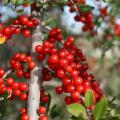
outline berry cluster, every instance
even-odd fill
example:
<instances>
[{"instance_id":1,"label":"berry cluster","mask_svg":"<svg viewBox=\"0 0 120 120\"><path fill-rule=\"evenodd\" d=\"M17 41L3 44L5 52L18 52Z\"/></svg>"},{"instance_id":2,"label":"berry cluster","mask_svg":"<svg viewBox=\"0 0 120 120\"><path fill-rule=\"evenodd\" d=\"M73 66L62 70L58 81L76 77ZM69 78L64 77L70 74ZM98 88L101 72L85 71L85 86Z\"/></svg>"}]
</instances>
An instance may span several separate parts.
<instances>
[{"instance_id":1,"label":"berry cluster","mask_svg":"<svg viewBox=\"0 0 120 120\"><path fill-rule=\"evenodd\" d=\"M47 111L46 107L42 106L40 106L38 111L40 115L39 120L48 120L48 117L45 115Z\"/></svg>"},{"instance_id":2,"label":"berry cluster","mask_svg":"<svg viewBox=\"0 0 120 120\"><path fill-rule=\"evenodd\" d=\"M70 36L70 38L69 36L65 42L64 43L61 29L57 28L53 28L49 33L48 39L45 41L44 41L43 45L37 45L35 50L36 50L38 56L38 60L41 61L46 61L47 67L45 66L43 69L43 75L42 73L43 82L47 80L47 81L50 80L55 77L60 79L62 83L62 86L56 86L56 90L57 94L67 93L68 96L65 97L65 102L66 104L77 103L75 102L83 104L83 98L87 90L92 90L95 97L95 102L100 100L100 99L103 95L103 93L99 85L99 83L94 80L94 75L88 73L88 71L89 67L85 61L86 61L86 59L81 49L78 49L74 44L74 38Z\"/></svg>"},{"instance_id":3,"label":"berry cluster","mask_svg":"<svg viewBox=\"0 0 120 120\"><path fill-rule=\"evenodd\" d=\"M26 55L22 53L16 53L13 57L11 61L10 62L11 68L15 70L16 70L18 78L19 77L30 78L30 72L36 65L37 64L33 61L31 56L30 55ZM28 65L28 69L27 67Z\"/></svg>"},{"instance_id":4,"label":"berry cluster","mask_svg":"<svg viewBox=\"0 0 120 120\"><path fill-rule=\"evenodd\" d=\"M61 86L56 86L56 93L59 94L66 93L65 102L67 105L73 103L77 103L84 104L83 101L84 96L87 90L92 90L92 91L94 95L94 101L93 105L89 108L90 110L94 109L94 103L100 100L103 95L103 93L100 87L99 83L94 80L94 75L89 73L89 67L87 63L86 62L86 58L83 53L81 49L77 48L74 44L75 39L71 36L68 37L66 41L64 41L64 40L61 29L57 28L54 28L49 32L47 40L44 41L42 45L36 45L35 50L37 55L38 61L43 62L42 74L41 79L42 77L42 83L46 81L49 81L53 79L51 78L56 78L60 80L62 84ZM29 87L27 83L15 81L13 78L4 78L5 73L4 69L0 68L0 96L4 94L5 92L9 93L9 99L12 99L16 97L16 96L20 98L20 100L25 101L27 100ZM19 77L30 78L30 74L31 70L37 65L33 62L31 55L26 55L22 53L16 53L13 57L10 63L12 69L17 72L17 76ZM41 95L40 99L41 105L49 103L49 97L42 85L41 88L40 95ZM46 108L42 106L38 109L40 116L39 120L48 120L48 117L44 114L46 114ZM29 120L29 117L27 113L25 108L22 108L21 111L22 117L21 115L21 120Z\"/></svg>"},{"instance_id":5,"label":"berry cluster","mask_svg":"<svg viewBox=\"0 0 120 120\"><path fill-rule=\"evenodd\" d=\"M27 113L27 109L25 108L21 108L20 110L21 116L21 120L29 120L29 117Z\"/></svg>"},{"instance_id":6,"label":"berry cluster","mask_svg":"<svg viewBox=\"0 0 120 120\"><path fill-rule=\"evenodd\" d=\"M16 19L14 20L10 26L6 27L1 24L0 27L0 37L4 37L7 41L8 40L12 37L13 34L23 34L24 37L30 37L31 36L32 28L35 28L39 23L39 21L38 20L34 18L30 18L30 17L26 15L21 15L23 16L20 16Z\"/></svg>"},{"instance_id":7,"label":"berry cluster","mask_svg":"<svg viewBox=\"0 0 120 120\"><path fill-rule=\"evenodd\" d=\"M0 95L4 94L6 91L9 95L8 96L9 99L15 99L13 98L18 97L21 99L19 100L26 101L27 99L28 85L27 83L22 82L18 82L14 80L14 79L10 77L11 78L3 79L5 78L0 78Z\"/></svg>"},{"instance_id":8,"label":"berry cluster","mask_svg":"<svg viewBox=\"0 0 120 120\"><path fill-rule=\"evenodd\" d=\"M79 22L85 23L84 24L84 25L82 29L83 29L83 31L93 30L94 28L94 18L92 13L90 12L81 12L79 4L85 4L86 3L85 0L68 0L67 4L70 8L70 12L76 12L77 14L74 19Z\"/></svg>"}]
</instances>

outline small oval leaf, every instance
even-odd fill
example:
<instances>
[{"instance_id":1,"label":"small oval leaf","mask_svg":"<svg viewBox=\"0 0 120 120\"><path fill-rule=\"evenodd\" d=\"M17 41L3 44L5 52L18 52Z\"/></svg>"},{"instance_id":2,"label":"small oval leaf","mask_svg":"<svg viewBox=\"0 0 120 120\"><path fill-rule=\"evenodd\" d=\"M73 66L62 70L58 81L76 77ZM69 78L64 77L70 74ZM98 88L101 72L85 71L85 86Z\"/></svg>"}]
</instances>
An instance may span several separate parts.
<instances>
[{"instance_id":1,"label":"small oval leaf","mask_svg":"<svg viewBox=\"0 0 120 120\"><path fill-rule=\"evenodd\" d=\"M108 105L107 99L108 98L104 97L95 105L95 108L93 112L94 116L94 118L95 120L99 120L103 118L107 109Z\"/></svg>"},{"instance_id":2,"label":"small oval leaf","mask_svg":"<svg viewBox=\"0 0 120 120\"><path fill-rule=\"evenodd\" d=\"M93 104L94 98L93 92L90 90L88 90L85 94L85 96L84 103L86 107L89 107Z\"/></svg>"},{"instance_id":3,"label":"small oval leaf","mask_svg":"<svg viewBox=\"0 0 120 120\"><path fill-rule=\"evenodd\" d=\"M72 114L73 116L78 117L82 114L82 115L86 116L86 112L85 107L78 103L73 103L75 104L68 105L67 108L68 112Z\"/></svg>"},{"instance_id":4,"label":"small oval leaf","mask_svg":"<svg viewBox=\"0 0 120 120\"><path fill-rule=\"evenodd\" d=\"M2 44L6 41L5 37L0 37L0 44Z\"/></svg>"}]
</instances>

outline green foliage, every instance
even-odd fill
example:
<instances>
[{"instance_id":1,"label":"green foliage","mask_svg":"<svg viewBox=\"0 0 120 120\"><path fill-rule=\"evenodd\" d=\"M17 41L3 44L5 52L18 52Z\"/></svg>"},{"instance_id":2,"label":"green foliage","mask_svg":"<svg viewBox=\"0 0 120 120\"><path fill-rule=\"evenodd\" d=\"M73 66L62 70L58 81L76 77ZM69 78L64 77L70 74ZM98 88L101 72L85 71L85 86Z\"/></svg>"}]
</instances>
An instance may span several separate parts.
<instances>
[{"instance_id":1,"label":"green foliage","mask_svg":"<svg viewBox=\"0 0 120 120\"><path fill-rule=\"evenodd\" d=\"M94 8L94 7L87 5L79 4L80 10L82 12L89 12L93 10Z\"/></svg>"},{"instance_id":2,"label":"green foliage","mask_svg":"<svg viewBox=\"0 0 120 120\"><path fill-rule=\"evenodd\" d=\"M94 99L94 96L91 90L88 90L85 94L85 96L84 103L86 107L90 107L93 103Z\"/></svg>"},{"instance_id":3,"label":"green foliage","mask_svg":"<svg viewBox=\"0 0 120 120\"><path fill-rule=\"evenodd\" d=\"M86 110L84 106L78 103L73 103L75 104L68 105L67 108L68 112L72 114L74 116L78 118L81 116L84 116L82 117L86 118Z\"/></svg>"},{"instance_id":4,"label":"green foliage","mask_svg":"<svg viewBox=\"0 0 120 120\"><path fill-rule=\"evenodd\" d=\"M106 112L108 105L107 99L108 98L104 97L95 105L95 108L93 112L94 114L94 119L97 120L101 120L104 116Z\"/></svg>"}]
</instances>

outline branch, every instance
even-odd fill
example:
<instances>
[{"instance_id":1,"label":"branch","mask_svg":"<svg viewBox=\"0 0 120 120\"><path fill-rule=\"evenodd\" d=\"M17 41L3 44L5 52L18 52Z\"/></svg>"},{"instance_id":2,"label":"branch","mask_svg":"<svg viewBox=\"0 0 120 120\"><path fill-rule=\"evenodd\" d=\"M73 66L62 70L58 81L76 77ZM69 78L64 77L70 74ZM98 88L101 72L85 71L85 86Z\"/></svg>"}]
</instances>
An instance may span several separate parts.
<instances>
[{"instance_id":1,"label":"branch","mask_svg":"<svg viewBox=\"0 0 120 120\"><path fill-rule=\"evenodd\" d=\"M40 28L38 25L37 28L36 28L32 37L32 49L31 51L33 59L36 62L36 66L31 72L29 86L28 102L28 109L27 107L29 118L30 116L30 120L38 120L39 116L38 117L37 111L39 107L40 101L40 92L41 76L42 72L41 74L42 68L42 63L38 62L37 59L36 55L35 54L35 46L38 45L42 44L42 38L43 38L41 30L40 32Z\"/></svg>"},{"instance_id":2,"label":"branch","mask_svg":"<svg viewBox=\"0 0 120 120\"><path fill-rule=\"evenodd\" d=\"M87 112L88 120L93 120L91 114L89 110L87 110Z\"/></svg>"},{"instance_id":3,"label":"branch","mask_svg":"<svg viewBox=\"0 0 120 120\"><path fill-rule=\"evenodd\" d=\"M5 79L7 76L13 72L13 69L9 69L5 74L3 77Z\"/></svg>"}]
</instances>

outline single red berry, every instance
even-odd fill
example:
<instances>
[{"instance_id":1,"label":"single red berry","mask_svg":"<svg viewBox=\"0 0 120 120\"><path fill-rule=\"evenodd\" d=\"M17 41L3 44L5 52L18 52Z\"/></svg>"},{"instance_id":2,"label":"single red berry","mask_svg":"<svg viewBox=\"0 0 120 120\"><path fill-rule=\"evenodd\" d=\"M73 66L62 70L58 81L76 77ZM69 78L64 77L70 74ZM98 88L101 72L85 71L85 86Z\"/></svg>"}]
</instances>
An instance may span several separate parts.
<instances>
[{"instance_id":1,"label":"single red berry","mask_svg":"<svg viewBox=\"0 0 120 120\"><path fill-rule=\"evenodd\" d=\"M28 84L26 83L20 83L19 87L21 91L28 91Z\"/></svg>"},{"instance_id":2,"label":"single red berry","mask_svg":"<svg viewBox=\"0 0 120 120\"><path fill-rule=\"evenodd\" d=\"M58 64L59 59L57 54L53 55L52 54L48 60L48 63L53 64Z\"/></svg>"},{"instance_id":3,"label":"single red berry","mask_svg":"<svg viewBox=\"0 0 120 120\"><path fill-rule=\"evenodd\" d=\"M83 81L81 77L75 77L73 80L73 84L76 85L80 85L84 82Z\"/></svg>"},{"instance_id":4,"label":"single red berry","mask_svg":"<svg viewBox=\"0 0 120 120\"><path fill-rule=\"evenodd\" d=\"M66 77L67 78L63 78L62 83L63 81L63 85L66 85L64 86L69 85L71 84L71 79L70 79Z\"/></svg>"},{"instance_id":5,"label":"single red berry","mask_svg":"<svg viewBox=\"0 0 120 120\"><path fill-rule=\"evenodd\" d=\"M24 71L20 69L18 69L17 72L17 76L19 77L23 77L24 73Z\"/></svg>"},{"instance_id":6,"label":"single red berry","mask_svg":"<svg viewBox=\"0 0 120 120\"><path fill-rule=\"evenodd\" d=\"M49 120L47 116L43 115L41 116L40 116L39 120Z\"/></svg>"},{"instance_id":7,"label":"single red berry","mask_svg":"<svg viewBox=\"0 0 120 120\"><path fill-rule=\"evenodd\" d=\"M39 110L39 114L46 114L46 107L42 106L40 106L38 112Z\"/></svg>"},{"instance_id":8,"label":"single red berry","mask_svg":"<svg viewBox=\"0 0 120 120\"><path fill-rule=\"evenodd\" d=\"M28 21L26 25L27 27L32 28L33 26L33 22L32 21Z\"/></svg>"},{"instance_id":9,"label":"single red berry","mask_svg":"<svg viewBox=\"0 0 120 120\"><path fill-rule=\"evenodd\" d=\"M31 69L35 68L36 65L35 62L30 62L29 65L30 70Z\"/></svg>"},{"instance_id":10,"label":"single red berry","mask_svg":"<svg viewBox=\"0 0 120 120\"><path fill-rule=\"evenodd\" d=\"M28 63L32 62L32 57L31 56L27 56L26 59L26 60Z\"/></svg>"},{"instance_id":11,"label":"single red berry","mask_svg":"<svg viewBox=\"0 0 120 120\"><path fill-rule=\"evenodd\" d=\"M4 79L2 78L0 78L0 85L4 83Z\"/></svg>"},{"instance_id":12,"label":"single red berry","mask_svg":"<svg viewBox=\"0 0 120 120\"><path fill-rule=\"evenodd\" d=\"M14 82L12 86L13 89L16 90L14 89L19 89L19 83L18 82Z\"/></svg>"},{"instance_id":13,"label":"single red berry","mask_svg":"<svg viewBox=\"0 0 120 120\"><path fill-rule=\"evenodd\" d=\"M68 105L72 103L71 97L67 96L68 97L64 97L66 98L64 99L66 104Z\"/></svg>"},{"instance_id":14,"label":"single red berry","mask_svg":"<svg viewBox=\"0 0 120 120\"><path fill-rule=\"evenodd\" d=\"M22 31L24 32L23 33L24 37L30 37L31 35L30 31L26 29Z\"/></svg>"},{"instance_id":15,"label":"single red berry","mask_svg":"<svg viewBox=\"0 0 120 120\"><path fill-rule=\"evenodd\" d=\"M57 76L60 78L64 78L65 77L65 73L63 69L59 69L57 72Z\"/></svg>"},{"instance_id":16,"label":"single red berry","mask_svg":"<svg viewBox=\"0 0 120 120\"><path fill-rule=\"evenodd\" d=\"M35 50L37 53L41 53L42 51L42 46L41 45L37 45L35 48Z\"/></svg>"},{"instance_id":17,"label":"single red berry","mask_svg":"<svg viewBox=\"0 0 120 120\"><path fill-rule=\"evenodd\" d=\"M22 93L20 96L20 100L25 101L26 101L28 96L27 95L26 93Z\"/></svg>"},{"instance_id":18,"label":"single red berry","mask_svg":"<svg viewBox=\"0 0 120 120\"><path fill-rule=\"evenodd\" d=\"M21 108L20 110L21 114L26 114L27 111L26 108Z\"/></svg>"},{"instance_id":19,"label":"single red berry","mask_svg":"<svg viewBox=\"0 0 120 120\"><path fill-rule=\"evenodd\" d=\"M23 114L21 118L21 120L29 120L29 118L28 114Z\"/></svg>"},{"instance_id":20,"label":"single red berry","mask_svg":"<svg viewBox=\"0 0 120 120\"><path fill-rule=\"evenodd\" d=\"M26 15L22 15L22 17L21 15L19 19L21 24L26 25L27 25L27 24L29 20L28 21L29 17Z\"/></svg>"},{"instance_id":21,"label":"single red berry","mask_svg":"<svg viewBox=\"0 0 120 120\"><path fill-rule=\"evenodd\" d=\"M72 100L78 100L80 97L80 93L77 91L75 91L71 93L71 96Z\"/></svg>"},{"instance_id":22,"label":"single red berry","mask_svg":"<svg viewBox=\"0 0 120 120\"><path fill-rule=\"evenodd\" d=\"M4 69L2 68L0 68L0 77L3 77L5 73Z\"/></svg>"},{"instance_id":23,"label":"single red berry","mask_svg":"<svg viewBox=\"0 0 120 120\"><path fill-rule=\"evenodd\" d=\"M67 88L67 92L70 93L74 92L75 88L73 85L69 85L65 88Z\"/></svg>"},{"instance_id":24,"label":"single red berry","mask_svg":"<svg viewBox=\"0 0 120 120\"><path fill-rule=\"evenodd\" d=\"M58 94L62 94L63 90L61 86L57 86L56 89L56 93Z\"/></svg>"},{"instance_id":25,"label":"single red berry","mask_svg":"<svg viewBox=\"0 0 120 120\"><path fill-rule=\"evenodd\" d=\"M25 61L26 59L26 55L24 54L20 54L19 59L21 61Z\"/></svg>"},{"instance_id":26,"label":"single red berry","mask_svg":"<svg viewBox=\"0 0 120 120\"><path fill-rule=\"evenodd\" d=\"M8 78L6 81L7 84L10 85L10 86L14 84L14 79L12 78Z\"/></svg>"},{"instance_id":27,"label":"single red berry","mask_svg":"<svg viewBox=\"0 0 120 120\"><path fill-rule=\"evenodd\" d=\"M20 96L21 95L21 91L19 89L15 89L14 92L15 97L16 96Z\"/></svg>"}]
</instances>

